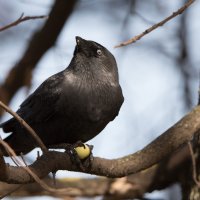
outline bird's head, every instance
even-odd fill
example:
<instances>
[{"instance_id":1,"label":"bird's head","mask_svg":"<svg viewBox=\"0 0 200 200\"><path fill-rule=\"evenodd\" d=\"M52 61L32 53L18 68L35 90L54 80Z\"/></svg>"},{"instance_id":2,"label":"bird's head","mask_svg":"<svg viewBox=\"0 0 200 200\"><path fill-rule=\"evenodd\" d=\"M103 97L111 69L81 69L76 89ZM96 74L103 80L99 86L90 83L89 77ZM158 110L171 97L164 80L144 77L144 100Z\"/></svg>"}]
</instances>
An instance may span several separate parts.
<instances>
[{"instance_id":1,"label":"bird's head","mask_svg":"<svg viewBox=\"0 0 200 200\"><path fill-rule=\"evenodd\" d=\"M74 60L76 64L75 67L78 67L81 72L83 68L87 68L87 70L90 70L96 73L105 72L112 73L113 77L114 75L117 80L118 78L118 74L116 61L114 57L106 48L99 44L93 41L87 40L84 39L78 36L76 36L76 46L74 52Z\"/></svg>"},{"instance_id":2,"label":"bird's head","mask_svg":"<svg viewBox=\"0 0 200 200\"><path fill-rule=\"evenodd\" d=\"M94 57L99 58L103 57L112 55L106 48L99 44L93 41L87 40L84 39L78 36L76 36L76 46L74 51L74 55L80 54L85 56L86 57Z\"/></svg>"}]
</instances>

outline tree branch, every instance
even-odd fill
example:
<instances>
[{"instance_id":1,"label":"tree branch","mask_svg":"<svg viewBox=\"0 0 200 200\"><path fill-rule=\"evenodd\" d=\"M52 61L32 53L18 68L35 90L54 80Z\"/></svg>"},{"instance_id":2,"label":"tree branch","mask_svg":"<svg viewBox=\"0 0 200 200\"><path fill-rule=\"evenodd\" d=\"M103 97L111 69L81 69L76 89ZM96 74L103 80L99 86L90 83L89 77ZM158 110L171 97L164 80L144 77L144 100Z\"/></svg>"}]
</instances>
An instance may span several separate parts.
<instances>
[{"instance_id":1,"label":"tree branch","mask_svg":"<svg viewBox=\"0 0 200 200\"><path fill-rule=\"evenodd\" d=\"M164 25L167 22L179 15L183 13L195 0L189 0L186 4L171 15L160 22L156 24L155 24L149 28L147 29L142 33L130 39L115 46L115 48L116 48L129 45L130 44L134 43L138 40L139 40L146 35L159 27Z\"/></svg>"},{"instance_id":2,"label":"tree branch","mask_svg":"<svg viewBox=\"0 0 200 200\"><path fill-rule=\"evenodd\" d=\"M87 197L94 197L98 195L104 196L105 200L127 199L140 198L147 192L151 192L157 190L164 189L170 185L179 182L184 177L188 170L191 165L190 156L187 145L185 145L180 151L176 152L169 157L163 160L159 163L145 170L135 174L128 176L124 178L114 179L99 178L99 177L93 179L87 178L79 179L66 178L56 179L56 188L71 188L76 191L78 196ZM15 197L42 196L40 195L52 195L36 183L33 184L28 184L24 185L21 189L15 192L12 196ZM0 198L10 192L14 190L17 186L10 184L0 183L0 194L4 194ZM44 180L46 184L51 185L53 181L51 178L48 177ZM63 197L59 193L56 197Z\"/></svg>"},{"instance_id":3,"label":"tree branch","mask_svg":"<svg viewBox=\"0 0 200 200\"><path fill-rule=\"evenodd\" d=\"M25 18L23 12L20 17L15 21L5 26L1 27L0 28L0 32L10 28L19 24L20 23L24 22L25 21L37 19L46 19L49 17L44 15L40 16L25 16Z\"/></svg>"},{"instance_id":4,"label":"tree branch","mask_svg":"<svg viewBox=\"0 0 200 200\"><path fill-rule=\"evenodd\" d=\"M114 178L115 177L122 177L127 175L136 173L142 170L146 169L159 162L184 144L191 140L194 134L200 130L200 106L196 106L193 110L173 126L148 145L142 150L130 155L120 158L111 160L102 158L94 157L94 160L92 162L91 168L84 171L82 171L75 166L71 162L70 158L67 154L62 152L50 151L44 154L31 165L29 167L38 177L43 178L52 171L63 170L76 171L98 175L103 176ZM34 181L32 177L21 167L5 166L5 163L0 162L1 169L0 174L0 180L9 183L28 183Z\"/></svg>"}]
</instances>

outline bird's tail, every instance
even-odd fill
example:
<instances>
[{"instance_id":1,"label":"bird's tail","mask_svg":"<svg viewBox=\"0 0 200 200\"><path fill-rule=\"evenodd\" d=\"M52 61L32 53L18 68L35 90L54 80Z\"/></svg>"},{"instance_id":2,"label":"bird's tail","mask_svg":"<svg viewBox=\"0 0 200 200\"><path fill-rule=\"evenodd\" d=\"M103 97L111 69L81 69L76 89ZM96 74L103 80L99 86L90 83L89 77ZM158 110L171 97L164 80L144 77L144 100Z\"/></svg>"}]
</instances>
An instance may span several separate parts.
<instances>
[{"instance_id":1,"label":"bird's tail","mask_svg":"<svg viewBox=\"0 0 200 200\"><path fill-rule=\"evenodd\" d=\"M21 153L17 150L20 149L19 146L18 142L17 142L18 140L15 135L17 134L12 134L10 135L3 140L18 154L19 154ZM15 120L16 119L12 118L11 119L5 122L0 124L0 128L2 128L5 133L13 132L15 128L16 124ZM1 145L0 144L0 149L4 156L9 156L9 155L6 149Z\"/></svg>"},{"instance_id":2,"label":"bird's tail","mask_svg":"<svg viewBox=\"0 0 200 200\"><path fill-rule=\"evenodd\" d=\"M32 139L29 135L20 125L16 120L15 118L12 118L7 121L1 124L0 123L0 128L2 128L5 133L11 133L11 134L3 140L14 150L17 155L20 155L21 153L25 154L32 150L35 147L34 144L31 139ZM0 144L0 149L4 156L9 156L9 155L5 148L1 145Z\"/></svg>"},{"instance_id":3,"label":"bird's tail","mask_svg":"<svg viewBox=\"0 0 200 200\"><path fill-rule=\"evenodd\" d=\"M31 151L34 147L34 144L30 145L30 143L25 142L26 140L26 138L24 138L20 137L18 133L13 133L15 134L12 134L5 138L4 141L5 142L13 149L16 154L16 155L25 154L26 154ZM1 145L0 147L1 153L2 151L3 156L10 156L6 149Z\"/></svg>"},{"instance_id":4,"label":"bird's tail","mask_svg":"<svg viewBox=\"0 0 200 200\"><path fill-rule=\"evenodd\" d=\"M18 125L19 127L19 123L13 118L10 119L0 124L0 128L2 128L5 133L13 132Z\"/></svg>"},{"instance_id":5,"label":"bird's tail","mask_svg":"<svg viewBox=\"0 0 200 200\"><path fill-rule=\"evenodd\" d=\"M17 155L20 155L21 152L19 147L20 147L17 143L17 141L14 134L12 134L10 135L4 139L4 143L5 142L15 151ZM9 156L9 154L4 146L0 146L2 147L0 148L4 156Z\"/></svg>"}]
</instances>

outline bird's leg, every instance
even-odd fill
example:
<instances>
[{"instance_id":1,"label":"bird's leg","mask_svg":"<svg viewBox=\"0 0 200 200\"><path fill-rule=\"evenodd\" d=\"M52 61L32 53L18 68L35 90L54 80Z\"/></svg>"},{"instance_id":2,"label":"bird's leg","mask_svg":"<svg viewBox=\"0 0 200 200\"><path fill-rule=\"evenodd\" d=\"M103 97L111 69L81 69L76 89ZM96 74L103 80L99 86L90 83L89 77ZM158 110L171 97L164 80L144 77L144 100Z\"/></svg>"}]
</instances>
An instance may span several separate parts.
<instances>
[{"instance_id":1,"label":"bird's leg","mask_svg":"<svg viewBox=\"0 0 200 200\"><path fill-rule=\"evenodd\" d=\"M77 142L73 144L63 143L55 145L52 145L47 148L56 149L65 149L65 150L68 154L69 155L72 162L74 164L78 167L83 171L86 169L91 167L91 165L93 158L92 152L93 146L91 145L84 144L83 142L79 141L77 141Z\"/></svg>"},{"instance_id":2,"label":"bird's leg","mask_svg":"<svg viewBox=\"0 0 200 200\"><path fill-rule=\"evenodd\" d=\"M93 146L94 145L88 145L88 146L90 150L90 152L89 156L85 158L84 163L84 167L85 165L87 169L91 169L92 165L92 162L94 158L93 157L93 152L92 154Z\"/></svg>"},{"instance_id":3,"label":"bird's leg","mask_svg":"<svg viewBox=\"0 0 200 200\"><path fill-rule=\"evenodd\" d=\"M77 153L75 149L77 147L76 143L75 144L66 146L65 151L69 156L71 160L72 163L74 164L83 171L85 171L85 168L84 168L80 158ZM74 147L75 145L76 147Z\"/></svg>"},{"instance_id":4,"label":"bird's leg","mask_svg":"<svg viewBox=\"0 0 200 200\"><path fill-rule=\"evenodd\" d=\"M67 147L66 151L70 156L70 158L72 162L73 163L83 171L91 167L91 163L93 159L92 151L93 147L92 145L88 145L81 142L82 141L78 141L74 144L70 146L72 147L68 146L68 149Z\"/></svg>"},{"instance_id":5,"label":"bird's leg","mask_svg":"<svg viewBox=\"0 0 200 200\"><path fill-rule=\"evenodd\" d=\"M85 144L80 141L79 141L75 143L74 146L74 147L76 151L77 156L78 154L79 160L80 160L82 164L85 169L91 168L91 165L93 160L93 156L92 152L93 148L93 145L91 145ZM80 149L82 150L79 150L79 147L83 147L81 148Z\"/></svg>"},{"instance_id":6,"label":"bird's leg","mask_svg":"<svg viewBox=\"0 0 200 200\"><path fill-rule=\"evenodd\" d=\"M64 149L67 153L69 156L72 163L75 164L81 168L82 171L83 169L80 158L79 158L75 149L78 145L77 143L73 144L64 143L60 143L60 144L51 145L47 148L54 149ZM84 145L83 143L80 145Z\"/></svg>"}]
</instances>

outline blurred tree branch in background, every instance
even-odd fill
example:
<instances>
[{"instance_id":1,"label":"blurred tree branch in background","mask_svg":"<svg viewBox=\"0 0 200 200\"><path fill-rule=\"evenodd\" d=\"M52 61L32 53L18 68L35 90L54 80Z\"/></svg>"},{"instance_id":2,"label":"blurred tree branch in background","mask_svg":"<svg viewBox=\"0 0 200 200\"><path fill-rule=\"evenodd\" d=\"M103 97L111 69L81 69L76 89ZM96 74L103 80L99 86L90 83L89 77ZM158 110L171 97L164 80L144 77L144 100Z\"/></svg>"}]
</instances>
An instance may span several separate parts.
<instances>
[{"instance_id":1,"label":"blurred tree branch in background","mask_svg":"<svg viewBox=\"0 0 200 200\"><path fill-rule=\"evenodd\" d=\"M43 16L45 15L41 16L24 16L24 14L22 14L17 20L5 26L1 27L0 28L0 32L10 28L19 24L25 21L31 20L38 19L48 18L48 16Z\"/></svg>"},{"instance_id":2,"label":"blurred tree branch in background","mask_svg":"<svg viewBox=\"0 0 200 200\"><path fill-rule=\"evenodd\" d=\"M177 30L177 35L179 40L180 52L176 59L177 63L177 68L180 68L177 70L180 70L183 80L183 89L184 87L183 94L183 99L185 102L185 106L186 110L189 110L191 108L192 104L192 97L191 93L192 93L190 85L191 85L191 80L197 76L197 71L194 67L192 62L191 61L191 56L189 52L189 46L188 48L189 42L189 30L188 26L189 26L188 18L189 20L188 15L189 14L187 11L181 15L180 18L180 22L179 26ZM187 2L186 0L184 1Z\"/></svg>"},{"instance_id":3,"label":"blurred tree branch in background","mask_svg":"<svg viewBox=\"0 0 200 200\"><path fill-rule=\"evenodd\" d=\"M11 70L6 78L4 82L0 87L0 98L5 104L9 104L10 101L15 94L21 87L25 86L30 87L32 76L32 72L34 68L36 68L37 64L41 58L48 50L50 48L55 44L55 42L59 35L66 21L72 13L77 1L75 0L65 1L67 0L58 0L60 1L55 1L55 4L53 6L48 19L42 28L37 32L33 35L24 54L19 61ZM0 114L1 116L4 110L0 109Z\"/></svg>"},{"instance_id":4,"label":"blurred tree branch in background","mask_svg":"<svg viewBox=\"0 0 200 200\"><path fill-rule=\"evenodd\" d=\"M146 35L153 31L159 27L164 25L166 23L179 15L181 15L191 4L195 2L195 0L190 0L188 1L180 8L175 12L172 12L174 13L163 20L155 24L149 28L145 30L145 31L138 35L137 35L130 39L115 46L115 48L126 46L131 44L134 43L139 40Z\"/></svg>"}]
</instances>

